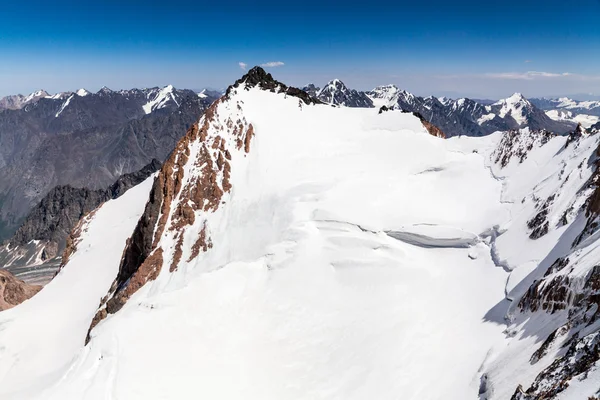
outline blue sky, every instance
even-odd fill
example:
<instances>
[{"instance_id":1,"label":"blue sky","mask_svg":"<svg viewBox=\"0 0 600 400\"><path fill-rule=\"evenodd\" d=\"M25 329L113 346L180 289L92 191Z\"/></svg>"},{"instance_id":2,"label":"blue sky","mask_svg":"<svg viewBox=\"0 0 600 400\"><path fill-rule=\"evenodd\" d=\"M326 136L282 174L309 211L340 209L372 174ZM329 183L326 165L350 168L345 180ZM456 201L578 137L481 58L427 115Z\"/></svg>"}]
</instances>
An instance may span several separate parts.
<instances>
[{"instance_id":1,"label":"blue sky","mask_svg":"<svg viewBox=\"0 0 600 400\"><path fill-rule=\"evenodd\" d=\"M366 90L380 84L393 83L417 94L454 95L497 98L519 91L529 96L547 96L580 93L600 94L600 32L597 21L600 16L600 0L559 1L555 0L455 1L359 2L343 1L181 1L113 1L94 2L33 0L3 4L0 14L0 95L29 92L40 87L52 92L86 88L96 90L105 85L114 89L172 84L181 88L225 87L243 74L240 63L250 66L278 62L284 64L268 68L280 80L295 86L313 82L319 86L334 78L339 78L352 87Z\"/></svg>"}]
</instances>

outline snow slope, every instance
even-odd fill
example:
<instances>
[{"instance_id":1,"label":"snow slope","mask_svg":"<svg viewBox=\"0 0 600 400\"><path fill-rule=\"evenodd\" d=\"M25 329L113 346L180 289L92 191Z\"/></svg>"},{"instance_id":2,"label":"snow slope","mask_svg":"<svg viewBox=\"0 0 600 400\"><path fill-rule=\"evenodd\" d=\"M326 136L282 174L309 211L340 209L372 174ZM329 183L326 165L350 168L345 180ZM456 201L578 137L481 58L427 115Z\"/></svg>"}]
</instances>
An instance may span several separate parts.
<instances>
[{"instance_id":1,"label":"snow slope","mask_svg":"<svg viewBox=\"0 0 600 400\"><path fill-rule=\"evenodd\" d=\"M85 352L83 346L87 329L100 300L105 294L118 270L118 264L125 242L143 211L153 179L149 179L129 191L117 200L107 202L92 215L86 219L81 240L77 246L77 252L70 258L69 262L53 281L46 285L38 295L14 309L0 313L0 399L29 399L38 394L38 388L56 383L71 366L73 359Z\"/></svg>"}]
</instances>

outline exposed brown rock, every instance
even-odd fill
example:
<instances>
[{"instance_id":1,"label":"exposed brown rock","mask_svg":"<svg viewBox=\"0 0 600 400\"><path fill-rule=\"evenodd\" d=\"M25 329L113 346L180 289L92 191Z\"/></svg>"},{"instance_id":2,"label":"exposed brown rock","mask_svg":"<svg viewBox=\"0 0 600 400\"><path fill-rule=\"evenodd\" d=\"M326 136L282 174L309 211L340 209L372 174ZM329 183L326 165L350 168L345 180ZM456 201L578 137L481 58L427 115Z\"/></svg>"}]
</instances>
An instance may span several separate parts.
<instances>
[{"instance_id":1,"label":"exposed brown rock","mask_svg":"<svg viewBox=\"0 0 600 400\"><path fill-rule=\"evenodd\" d=\"M174 272L176 270L179 263L181 259L183 250L182 251L183 241L184 237L183 232L179 232L178 237L178 238L173 256L171 264L169 270L170 272Z\"/></svg>"},{"instance_id":2,"label":"exposed brown rock","mask_svg":"<svg viewBox=\"0 0 600 400\"><path fill-rule=\"evenodd\" d=\"M412 112L412 114L416 116L421 121L423 125L429 133L430 135L441 138L446 138L446 135L436 126L432 124L423 117L420 113L416 112ZM380 109L380 114L382 111L382 109Z\"/></svg>"},{"instance_id":3,"label":"exposed brown rock","mask_svg":"<svg viewBox=\"0 0 600 400\"><path fill-rule=\"evenodd\" d=\"M199 234L197 239L192 248L192 252L190 256L187 261L189 262L198 256L201 250L204 252L208 251L208 249L212 248L212 241L208 236L206 230L206 224L205 224Z\"/></svg>"},{"instance_id":4,"label":"exposed brown rock","mask_svg":"<svg viewBox=\"0 0 600 400\"><path fill-rule=\"evenodd\" d=\"M209 236L206 219L197 221L207 213L215 212L222 202L223 195L231 190L231 150L222 136L226 135L235 144L236 150L248 153L255 133L253 127L241 117L234 121L230 118L221 123L217 117L218 108L224 99L219 99L206 112L200 123L194 124L177 144L176 148L164 164L154 183L146 208L124 250L118 274L111 288L109 296L102 302L91 326L90 330L108 314L117 312L136 291L149 281L157 278L166 259L170 258L169 272L175 272L183 256L183 245L188 226L198 223L204 223L203 227L193 245L189 261L193 260L202 251L207 252L212 246L212 240ZM174 249L162 249L160 240L166 235L176 243ZM185 167L193 164L195 171L191 176L185 176ZM190 153L194 142L195 154Z\"/></svg>"},{"instance_id":5,"label":"exposed brown rock","mask_svg":"<svg viewBox=\"0 0 600 400\"><path fill-rule=\"evenodd\" d=\"M0 311L6 310L18 305L37 294L42 288L42 286L36 285L30 285L15 277L13 274L6 270L0 268Z\"/></svg>"},{"instance_id":6,"label":"exposed brown rock","mask_svg":"<svg viewBox=\"0 0 600 400\"><path fill-rule=\"evenodd\" d=\"M250 146L251 140L254 135L253 125L250 125L245 135L244 146L245 152L248 153L250 152Z\"/></svg>"}]
</instances>

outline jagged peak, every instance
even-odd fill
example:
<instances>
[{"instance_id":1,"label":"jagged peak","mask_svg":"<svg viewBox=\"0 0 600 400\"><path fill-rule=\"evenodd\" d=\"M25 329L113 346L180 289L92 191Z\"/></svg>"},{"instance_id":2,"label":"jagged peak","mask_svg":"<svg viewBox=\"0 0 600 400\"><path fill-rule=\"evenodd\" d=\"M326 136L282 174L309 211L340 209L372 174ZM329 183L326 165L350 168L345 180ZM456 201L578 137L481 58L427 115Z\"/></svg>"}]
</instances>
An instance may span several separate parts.
<instances>
[{"instance_id":1,"label":"jagged peak","mask_svg":"<svg viewBox=\"0 0 600 400\"><path fill-rule=\"evenodd\" d=\"M524 104L530 104L530 103L521 93L517 92L514 93L514 94L509 97L505 99L502 99L495 103L493 104L496 105L503 105Z\"/></svg>"},{"instance_id":2,"label":"jagged peak","mask_svg":"<svg viewBox=\"0 0 600 400\"><path fill-rule=\"evenodd\" d=\"M282 85L282 83L276 81L270 73L266 72L261 66L256 66L252 68L231 86L229 87L237 87L243 83L248 87L266 87Z\"/></svg>"},{"instance_id":3,"label":"jagged peak","mask_svg":"<svg viewBox=\"0 0 600 400\"><path fill-rule=\"evenodd\" d=\"M46 91L42 89L30 93L28 96L25 97L24 102L26 103L43 97L47 97L51 95Z\"/></svg>"},{"instance_id":4,"label":"jagged peak","mask_svg":"<svg viewBox=\"0 0 600 400\"><path fill-rule=\"evenodd\" d=\"M96 93L101 94L105 94L112 93L115 92L106 86L104 86Z\"/></svg>"},{"instance_id":5,"label":"jagged peak","mask_svg":"<svg viewBox=\"0 0 600 400\"><path fill-rule=\"evenodd\" d=\"M322 93L326 90L340 90L347 89L347 86L339 79L335 78L327 83L321 90Z\"/></svg>"},{"instance_id":6,"label":"jagged peak","mask_svg":"<svg viewBox=\"0 0 600 400\"><path fill-rule=\"evenodd\" d=\"M259 66L256 66L252 68L232 85L228 87L224 97L229 97L232 91L242 85L247 89L257 87L263 90L280 93L299 98L307 104L314 104L321 103L321 101L311 96L303 90L293 87L289 87L283 83L274 79L272 75Z\"/></svg>"},{"instance_id":7,"label":"jagged peak","mask_svg":"<svg viewBox=\"0 0 600 400\"><path fill-rule=\"evenodd\" d=\"M381 85L376 87L369 92L368 92L370 96L377 98L382 98L386 97L389 98L394 95L400 92L400 90L396 85L392 84L387 84L385 85Z\"/></svg>"}]
</instances>

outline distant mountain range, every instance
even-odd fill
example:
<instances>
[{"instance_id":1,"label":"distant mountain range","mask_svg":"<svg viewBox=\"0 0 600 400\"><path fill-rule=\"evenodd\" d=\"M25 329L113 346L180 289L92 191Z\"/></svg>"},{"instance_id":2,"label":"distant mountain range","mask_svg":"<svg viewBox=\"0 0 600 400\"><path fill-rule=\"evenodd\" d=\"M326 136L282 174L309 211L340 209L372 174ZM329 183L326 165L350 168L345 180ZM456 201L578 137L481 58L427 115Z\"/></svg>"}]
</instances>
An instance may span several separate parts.
<instances>
[{"instance_id":1,"label":"distant mountain range","mask_svg":"<svg viewBox=\"0 0 600 400\"><path fill-rule=\"evenodd\" d=\"M0 239L8 238L17 228L29 210L56 185L69 185L94 189L104 188L123 174L141 169L153 159L164 160L172 150L176 142L192 123L198 119L219 94L176 89L172 85L161 88L139 89L114 91L105 87L93 94L84 89L51 95L41 90L26 96L19 95L0 98Z\"/></svg>"},{"instance_id":2,"label":"distant mountain range","mask_svg":"<svg viewBox=\"0 0 600 400\"><path fill-rule=\"evenodd\" d=\"M561 134L572 131L576 126L578 121L567 118L553 117L517 92L511 97L495 102L484 101L480 102L466 98L456 99L430 97L420 97L400 89L394 85L384 85L367 92L350 89L338 78L330 82L321 89L312 84L305 86L304 90L315 95L320 100L329 104L350 107L384 107L418 113L427 120L441 129L447 137L464 135L473 136L483 136L498 131L504 131L528 127L533 130L546 130Z\"/></svg>"}]
</instances>

